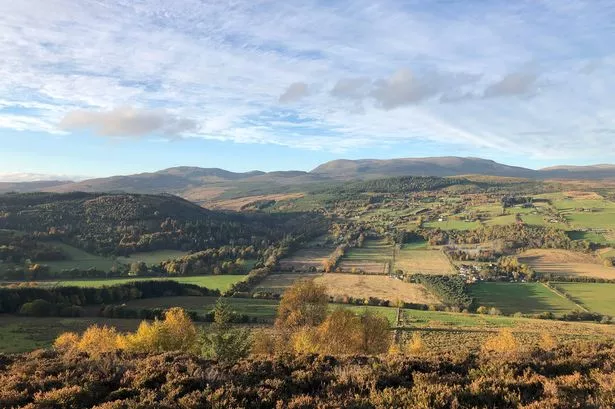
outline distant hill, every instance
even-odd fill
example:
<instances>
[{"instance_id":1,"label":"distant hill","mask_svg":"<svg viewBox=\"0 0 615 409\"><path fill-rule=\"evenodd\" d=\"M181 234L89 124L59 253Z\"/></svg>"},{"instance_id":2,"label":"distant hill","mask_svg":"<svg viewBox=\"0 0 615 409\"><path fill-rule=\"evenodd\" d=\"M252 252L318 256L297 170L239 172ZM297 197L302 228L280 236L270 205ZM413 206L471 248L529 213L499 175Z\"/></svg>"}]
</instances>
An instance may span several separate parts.
<instances>
[{"instance_id":1,"label":"distant hill","mask_svg":"<svg viewBox=\"0 0 615 409\"><path fill-rule=\"evenodd\" d=\"M43 190L54 187L74 183L70 181L48 180L43 181L21 182L0 182L0 193L15 192L33 192Z\"/></svg>"},{"instance_id":2,"label":"distant hill","mask_svg":"<svg viewBox=\"0 0 615 409\"><path fill-rule=\"evenodd\" d=\"M469 174L529 178L534 178L538 176L537 171L525 168L505 165L489 160L478 158L444 157L429 157L427 158L409 158L382 160L369 159L359 160L337 160L325 163L312 170L311 173L338 179L369 179L393 176L452 176Z\"/></svg>"},{"instance_id":3,"label":"distant hill","mask_svg":"<svg viewBox=\"0 0 615 409\"><path fill-rule=\"evenodd\" d=\"M470 157L428 157L426 158L406 158L382 160L371 159L351 160L336 160L322 164L311 171L233 172L217 168L183 167L174 167L155 172L91 179L78 182L49 181L12 183L0 183L0 193L9 191L24 192L40 191L61 192L81 191L86 192L114 192L155 194L162 193L171 193L200 204L206 205L214 200L279 193L289 193L302 192L312 186L322 186L352 180L368 180L404 176L434 176L439 177L468 175L532 179L536 180L549 179L600 179L615 178L615 165L569 166L558 166L536 170L502 164L492 160Z\"/></svg>"}]
</instances>

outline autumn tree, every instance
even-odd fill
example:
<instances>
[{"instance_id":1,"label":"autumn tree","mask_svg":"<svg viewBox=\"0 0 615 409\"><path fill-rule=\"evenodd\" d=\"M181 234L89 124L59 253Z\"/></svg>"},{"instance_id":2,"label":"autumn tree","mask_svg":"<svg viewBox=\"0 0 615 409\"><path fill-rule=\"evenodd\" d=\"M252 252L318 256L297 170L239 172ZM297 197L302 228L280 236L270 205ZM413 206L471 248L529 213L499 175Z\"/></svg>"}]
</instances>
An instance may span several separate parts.
<instances>
[{"instance_id":1,"label":"autumn tree","mask_svg":"<svg viewBox=\"0 0 615 409\"><path fill-rule=\"evenodd\" d=\"M278 313L275 324L278 329L284 328L288 329L297 328L304 326L315 326L321 323L326 317L328 302L328 298L325 287L314 283L313 281L303 280L290 287L284 294L278 308Z\"/></svg>"},{"instance_id":2,"label":"autumn tree","mask_svg":"<svg viewBox=\"0 0 615 409\"><path fill-rule=\"evenodd\" d=\"M201 352L203 356L224 362L231 363L245 357L249 354L251 347L251 340L249 330L241 328L233 328L232 323L234 314L228 302L222 298L218 298L214 312L214 322L209 331L201 333Z\"/></svg>"}]
</instances>

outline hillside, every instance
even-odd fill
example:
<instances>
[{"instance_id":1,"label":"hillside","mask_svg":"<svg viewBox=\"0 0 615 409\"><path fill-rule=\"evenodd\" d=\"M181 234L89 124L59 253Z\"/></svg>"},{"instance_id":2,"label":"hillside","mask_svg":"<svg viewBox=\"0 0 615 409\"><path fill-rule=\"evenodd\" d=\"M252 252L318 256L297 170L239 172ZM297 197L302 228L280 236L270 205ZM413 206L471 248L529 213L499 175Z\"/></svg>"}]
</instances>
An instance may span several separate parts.
<instances>
[{"instance_id":1,"label":"hillside","mask_svg":"<svg viewBox=\"0 0 615 409\"><path fill-rule=\"evenodd\" d=\"M297 215L283 216L210 211L181 198L169 195L117 194L72 193L37 193L0 195L0 228L30 233L45 239L59 239L91 252L101 254L128 254L138 251L148 251L162 249L194 250L224 245L231 242L248 245L265 240L278 240L286 235L300 232L305 229L317 227L318 223L312 223Z\"/></svg>"}]
</instances>

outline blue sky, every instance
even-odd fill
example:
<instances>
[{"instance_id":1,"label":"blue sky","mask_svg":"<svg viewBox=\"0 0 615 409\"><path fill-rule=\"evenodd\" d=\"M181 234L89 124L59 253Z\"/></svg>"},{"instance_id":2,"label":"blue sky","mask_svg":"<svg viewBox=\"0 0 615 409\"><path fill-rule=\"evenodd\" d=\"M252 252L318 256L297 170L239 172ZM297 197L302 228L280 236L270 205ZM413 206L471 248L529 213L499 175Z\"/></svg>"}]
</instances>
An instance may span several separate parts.
<instances>
[{"instance_id":1,"label":"blue sky","mask_svg":"<svg viewBox=\"0 0 615 409\"><path fill-rule=\"evenodd\" d=\"M0 180L24 180L46 177L86 177L151 171L178 165L220 167L236 171L296 169L308 170L325 161L340 158L378 158L452 155L485 157L511 164L536 168L557 164L615 163L615 1L546 0L416 1L384 0L356 1L188 0L173 3L161 0L23 0L0 2Z\"/></svg>"}]
</instances>

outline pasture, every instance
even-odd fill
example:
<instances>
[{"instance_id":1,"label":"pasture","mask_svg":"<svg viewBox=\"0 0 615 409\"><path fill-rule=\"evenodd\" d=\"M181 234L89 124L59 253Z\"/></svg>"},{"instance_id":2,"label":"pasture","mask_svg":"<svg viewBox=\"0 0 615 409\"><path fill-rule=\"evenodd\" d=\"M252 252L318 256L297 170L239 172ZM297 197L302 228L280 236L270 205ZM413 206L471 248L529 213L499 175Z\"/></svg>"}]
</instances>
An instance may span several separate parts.
<instances>
[{"instance_id":1,"label":"pasture","mask_svg":"<svg viewBox=\"0 0 615 409\"><path fill-rule=\"evenodd\" d=\"M41 262L41 264L49 265L51 271L58 272L75 268L85 270L92 268L103 271L110 271L118 262L112 258L104 257L86 252L73 246L59 242L52 242L51 244L61 250L64 254L68 256L67 260Z\"/></svg>"},{"instance_id":2,"label":"pasture","mask_svg":"<svg viewBox=\"0 0 615 409\"><path fill-rule=\"evenodd\" d=\"M322 273L297 273L284 272L280 273L271 273L252 290L252 293L264 292L268 292L276 294L281 294L298 280L305 279L312 279L320 276Z\"/></svg>"},{"instance_id":3,"label":"pasture","mask_svg":"<svg viewBox=\"0 0 615 409\"><path fill-rule=\"evenodd\" d=\"M480 222L472 221L467 221L451 219L450 220L436 221L438 220L426 222L422 225L425 227L432 228L438 228L442 230L475 230L481 226Z\"/></svg>"},{"instance_id":4,"label":"pasture","mask_svg":"<svg viewBox=\"0 0 615 409\"><path fill-rule=\"evenodd\" d=\"M191 253L177 250L156 250L158 251L144 252L140 252L132 254L126 257L118 257L116 261L126 264L130 264L136 262L143 262L148 265L155 265L167 260L172 259L180 258Z\"/></svg>"},{"instance_id":5,"label":"pasture","mask_svg":"<svg viewBox=\"0 0 615 409\"><path fill-rule=\"evenodd\" d=\"M440 304L440 301L420 284L407 283L397 279L386 276L332 273L328 273L314 279L314 282L327 286L327 293L332 296L341 297L348 297L368 299L370 297L374 297L395 302L393 301L399 300L410 303L415 303L433 305Z\"/></svg>"},{"instance_id":6,"label":"pasture","mask_svg":"<svg viewBox=\"0 0 615 409\"><path fill-rule=\"evenodd\" d=\"M432 249L415 249L404 246L396 252L394 271L401 270L405 273L410 274L420 273L427 274L453 274L454 271L448 259L440 250Z\"/></svg>"},{"instance_id":7,"label":"pasture","mask_svg":"<svg viewBox=\"0 0 615 409\"><path fill-rule=\"evenodd\" d=\"M388 244L383 240L375 240L369 239L364 242L363 247L349 249L343 257L338 265L343 272L364 272L370 274L388 274L389 264L391 263L394 249L392 245Z\"/></svg>"},{"instance_id":8,"label":"pasture","mask_svg":"<svg viewBox=\"0 0 615 409\"><path fill-rule=\"evenodd\" d=\"M551 284L560 291L567 294L577 303L591 311L606 315L615 316L615 284L605 283L581 283L560 282Z\"/></svg>"},{"instance_id":9,"label":"pasture","mask_svg":"<svg viewBox=\"0 0 615 409\"><path fill-rule=\"evenodd\" d=\"M324 267L324 261L328 258L332 251L332 249L326 248L305 248L297 251L289 257L280 260L279 265L282 270L308 271L312 270L319 271L323 271Z\"/></svg>"},{"instance_id":10,"label":"pasture","mask_svg":"<svg viewBox=\"0 0 615 409\"><path fill-rule=\"evenodd\" d=\"M495 307L505 314L513 314L517 312L528 314L537 314L546 312L550 312L557 315L570 312L576 309L574 303L562 296L557 294L541 283L518 283L496 282L481 282L470 286L470 294L475 300L477 306Z\"/></svg>"},{"instance_id":11,"label":"pasture","mask_svg":"<svg viewBox=\"0 0 615 409\"><path fill-rule=\"evenodd\" d=\"M35 284L44 287L66 286L89 287L95 288L120 284L137 281L162 280L171 280L186 284L192 284L211 289L218 289L221 291L228 289L231 285L244 279L247 275L209 275L205 276L159 277L136 277L82 280L44 281L33 282Z\"/></svg>"},{"instance_id":12,"label":"pasture","mask_svg":"<svg viewBox=\"0 0 615 409\"><path fill-rule=\"evenodd\" d=\"M615 268L605 266L600 258L596 256L588 254L566 250L556 249L532 249L524 252L518 256L518 260L522 263L530 265L537 272L557 274L564 276L579 276L615 279Z\"/></svg>"}]
</instances>

